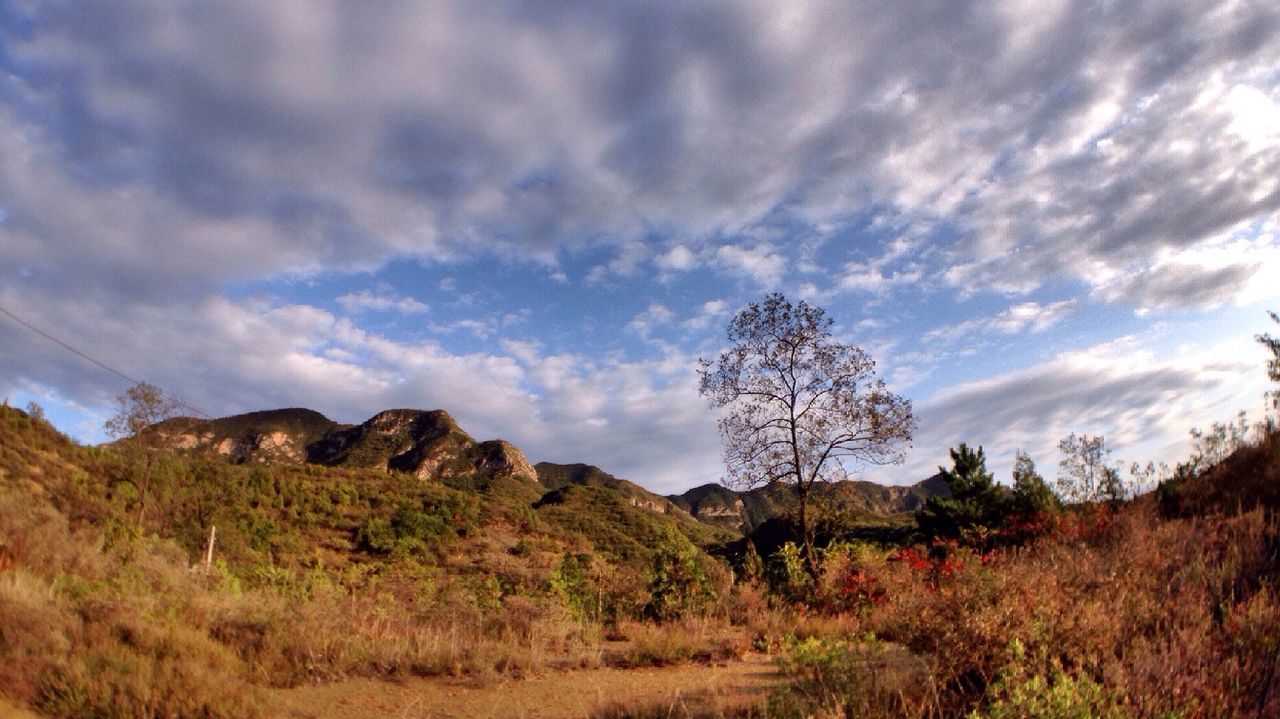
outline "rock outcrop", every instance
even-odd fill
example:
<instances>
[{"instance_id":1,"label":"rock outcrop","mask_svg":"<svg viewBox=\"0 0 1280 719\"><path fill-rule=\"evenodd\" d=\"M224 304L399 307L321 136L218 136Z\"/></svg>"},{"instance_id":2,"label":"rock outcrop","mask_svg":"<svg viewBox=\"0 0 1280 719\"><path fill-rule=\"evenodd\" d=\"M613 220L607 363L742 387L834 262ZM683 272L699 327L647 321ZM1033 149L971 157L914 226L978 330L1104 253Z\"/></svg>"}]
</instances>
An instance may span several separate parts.
<instances>
[{"instance_id":1,"label":"rock outcrop","mask_svg":"<svg viewBox=\"0 0 1280 719\"><path fill-rule=\"evenodd\" d=\"M157 433L169 447L183 450L206 451L225 456L237 463L256 461L305 461L308 445L334 431L340 430L342 426L317 412L300 407L256 412L209 420L185 417L166 420L155 427Z\"/></svg>"},{"instance_id":2,"label":"rock outcrop","mask_svg":"<svg viewBox=\"0 0 1280 719\"><path fill-rule=\"evenodd\" d=\"M512 444L503 440L491 440L476 445L469 453L474 467L483 476L495 479L508 479L538 484L538 475L523 453Z\"/></svg>"},{"instance_id":3,"label":"rock outcrop","mask_svg":"<svg viewBox=\"0 0 1280 719\"><path fill-rule=\"evenodd\" d=\"M537 473L518 448L504 440L476 441L444 410L393 409L380 412L360 425L342 426L311 410L288 409L259 412L207 421L190 418L168 420L156 428L172 448L216 453L237 461L302 461L329 466L373 467L409 473L426 480L460 483L482 489L497 480L537 486Z\"/></svg>"}]
</instances>

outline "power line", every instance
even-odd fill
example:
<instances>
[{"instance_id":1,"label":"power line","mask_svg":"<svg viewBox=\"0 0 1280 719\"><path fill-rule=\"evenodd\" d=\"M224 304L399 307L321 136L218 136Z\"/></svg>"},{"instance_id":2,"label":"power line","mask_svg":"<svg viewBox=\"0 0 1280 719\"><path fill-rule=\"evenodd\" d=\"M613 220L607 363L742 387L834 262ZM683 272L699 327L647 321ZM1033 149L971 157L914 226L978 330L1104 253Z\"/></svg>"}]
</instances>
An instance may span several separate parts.
<instances>
[{"instance_id":1,"label":"power line","mask_svg":"<svg viewBox=\"0 0 1280 719\"><path fill-rule=\"evenodd\" d=\"M15 322L56 344L79 357L127 381L132 385L144 384L141 380L136 379L81 351L18 316L3 306L0 306L0 312L7 316ZM174 401L181 407L190 410L198 416L207 419L212 419L209 415L179 398L173 397Z\"/></svg>"}]
</instances>

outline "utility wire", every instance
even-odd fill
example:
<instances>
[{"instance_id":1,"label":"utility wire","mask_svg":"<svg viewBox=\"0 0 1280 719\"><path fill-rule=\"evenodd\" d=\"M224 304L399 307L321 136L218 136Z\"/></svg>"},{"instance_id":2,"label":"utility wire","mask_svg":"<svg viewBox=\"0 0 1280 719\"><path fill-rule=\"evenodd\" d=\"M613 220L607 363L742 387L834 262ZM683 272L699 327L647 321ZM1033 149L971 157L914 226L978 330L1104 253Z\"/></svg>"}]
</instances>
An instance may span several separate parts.
<instances>
[{"instance_id":1,"label":"utility wire","mask_svg":"<svg viewBox=\"0 0 1280 719\"><path fill-rule=\"evenodd\" d=\"M132 385L144 384L143 382L128 375L81 351L16 315L5 307L0 306L0 312L19 324L65 349L79 357L127 381ZM209 415L179 398L173 397L174 401L181 407L190 410L198 416L205 419L212 419Z\"/></svg>"}]
</instances>

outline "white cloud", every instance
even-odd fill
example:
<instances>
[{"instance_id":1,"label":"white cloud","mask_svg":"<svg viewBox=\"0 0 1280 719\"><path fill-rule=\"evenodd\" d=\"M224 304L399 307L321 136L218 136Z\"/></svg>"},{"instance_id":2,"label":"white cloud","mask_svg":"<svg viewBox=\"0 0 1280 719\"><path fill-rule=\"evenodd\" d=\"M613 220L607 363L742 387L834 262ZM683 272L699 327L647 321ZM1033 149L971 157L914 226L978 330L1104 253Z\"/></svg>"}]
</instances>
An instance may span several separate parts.
<instances>
[{"instance_id":1,"label":"white cloud","mask_svg":"<svg viewBox=\"0 0 1280 719\"><path fill-rule=\"evenodd\" d=\"M644 310L636 315L626 326L629 331L643 338L648 338L654 330L668 325L673 321L675 316L674 312L662 304L654 301Z\"/></svg>"},{"instance_id":2,"label":"white cloud","mask_svg":"<svg viewBox=\"0 0 1280 719\"><path fill-rule=\"evenodd\" d=\"M904 271L897 271L886 274L882 268L874 264L868 263L849 263L844 266L844 271L839 279L838 285L841 290L859 290L879 294L884 294L894 286L906 284L913 284L920 281L922 274L918 268Z\"/></svg>"},{"instance_id":3,"label":"white cloud","mask_svg":"<svg viewBox=\"0 0 1280 719\"><path fill-rule=\"evenodd\" d=\"M703 330L713 322L725 316L728 312L728 303L724 300L713 300L703 303L697 314L684 321L684 326L692 330Z\"/></svg>"},{"instance_id":4,"label":"white cloud","mask_svg":"<svg viewBox=\"0 0 1280 719\"><path fill-rule=\"evenodd\" d=\"M1260 228L1241 228L1177 252L1164 252L1147 267L1131 272L1120 272L1099 278L1093 289L1094 295L1109 302L1123 302L1134 306L1138 312L1184 308L1209 308L1226 304L1234 300L1238 303L1251 302L1280 296L1280 244L1275 243L1274 222Z\"/></svg>"},{"instance_id":5,"label":"white cloud","mask_svg":"<svg viewBox=\"0 0 1280 719\"><path fill-rule=\"evenodd\" d=\"M336 301L349 313L356 314L369 311L380 312L394 311L403 314L425 314L429 309L427 305L411 297L401 297L383 288L376 292L364 290L339 296Z\"/></svg>"},{"instance_id":6,"label":"white cloud","mask_svg":"<svg viewBox=\"0 0 1280 719\"><path fill-rule=\"evenodd\" d=\"M993 316L968 320L952 325L937 327L924 334L921 339L928 343L958 344L978 333L995 332L1005 334L1016 334L1025 331L1036 333L1045 331L1076 311L1077 304L1076 300L1064 300L1045 304L1034 302L1024 302L1013 305Z\"/></svg>"},{"instance_id":7,"label":"white cloud","mask_svg":"<svg viewBox=\"0 0 1280 719\"><path fill-rule=\"evenodd\" d=\"M51 293L114 274L138 294L183 296L221 283L334 268L369 269L403 256L450 260L495 252L556 268L558 254L605 244L617 253L599 272L629 276L653 256L648 238L658 235L667 250L654 261L664 273L688 271L698 259L690 243L751 237L751 248L722 248L706 260L772 288L780 279L792 223L824 236L839 236L870 208L909 227L938 222L959 232L947 277L962 287L1032 288L1057 275L1087 280L1097 272L1142 271L1165 249L1183 249L1231 226L1274 218L1280 206L1280 133L1276 129L1280 37L1275 9L1262 2L1226 7L1209 0L1185 0L1159 8L1129 2L1026 13L1017 2L924 10L801 2L768 11L739 5L527 6L505 10L462 2L352 9L340 3L243 5L192 11L123 0L84 11L53 1L24 9L35 16L6 30L7 88L0 110L0 239L14 274L24 269ZM848 289L876 290L915 279L918 269L852 266L841 279Z\"/></svg>"},{"instance_id":8,"label":"white cloud","mask_svg":"<svg viewBox=\"0 0 1280 719\"><path fill-rule=\"evenodd\" d=\"M776 288L780 282L786 261L783 256L763 246L748 248L731 245L724 245L717 249L715 256L715 266L717 270L728 274L747 277L754 280L756 284L766 289Z\"/></svg>"},{"instance_id":9,"label":"white cloud","mask_svg":"<svg viewBox=\"0 0 1280 719\"><path fill-rule=\"evenodd\" d=\"M681 272L690 270L697 266L697 255L685 245L676 245L666 252L660 255L655 259L655 263L660 270L671 272Z\"/></svg>"},{"instance_id":10,"label":"white cloud","mask_svg":"<svg viewBox=\"0 0 1280 719\"><path fill-rule=\"evenodd\" d=\"M1056 442L1071 432L1104 435L1120 460L1177 462L1188 457L1187 431L1196 425L1231 416L1237 409L1257 409L1264 384L1260 351L1248 336L1213 347L1184 348L1176 352L1157 352L1143 346L1152 337L1133 337L1069 353L1034 366L943 390L915 406L921 424L906 466L868 471L869 478L908 484L928 476L947 463L947 449L961 442L986 447L990 464L1002 481L1007 481L1015 449L1028 450L1047 476L1052 476L1057 463Z\"/></svg>"}]
</instances>

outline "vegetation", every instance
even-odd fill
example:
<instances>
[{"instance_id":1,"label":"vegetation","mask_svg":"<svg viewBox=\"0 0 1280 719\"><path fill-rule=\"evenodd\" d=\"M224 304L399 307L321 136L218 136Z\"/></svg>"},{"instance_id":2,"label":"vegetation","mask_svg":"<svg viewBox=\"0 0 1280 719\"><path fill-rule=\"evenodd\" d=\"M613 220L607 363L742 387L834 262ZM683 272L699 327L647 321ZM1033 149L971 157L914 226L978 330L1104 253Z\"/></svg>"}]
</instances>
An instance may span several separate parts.
<instances>
[{"instance_id":1,"label":"vegetation","mask_svg":"<svg viewBox=\"0 0 1280 719\"><path fill-rule=\"evenodd\" d=\"M702 361L700 390L713 407L730 409L719 421L729 475L741 486L793 485L806 567L813 580L818 578L813 528L808 509L814 486L846 477L848 465L901 461L901 447L909 442L915 425L909 401L888 391L883 381L876 379L874 361L860 348L835 341L831 333L832 321L822 309L802 301L794 305L777 292L737 314L726 330L732 348L721 354L716 362Z\"/></svg>"},{"instance_id":2,"label":"vegetation","mask_svg":"<svg viewBox=\"0 0 1280 719\"><path fill-rule=\"evenodd\" d=\"M1267 333L1263 333L1256 336L1256 340L1266 348L1272 355L1267 362L1266 368L1269 379L1276 384L1280 385L1280 339ZM1272 409L1280 409L1280 386L1278 386L1269 393ZM1280 315L1270 311L1269 316L1275 323L1280 324Z\"/></svg>"},{"instance_id":3,"label":"vegetation","mask_svg":"<svg viewBox=\"0 0 1280 719\"><path fill-rule=\"evenodd\" d=\"M1006 498L985 465L985 455L981 446L976 451L963 443L950 451L954 466L949 470L940 468L941 475L949 490L949 496L936 496L928 499L925 507L917 517L922 532L929 537L964 541L970 544L985 547L1004 520L1007 511Z\"/></svg>"},{"instance_id":4,"label":"vegetation","mask_svg":"<svg viewBox=\"0 0 1280 719\"><path fill-rule=\"evenodd\" d=\"M751 652L771 656L779 677L766 697L714 695L659 706L613 698L595 717L1184 717L1279 716L1280 697L1280 430L1272 419L1250 427L1240 418L1191 433L1195 451L1146 495L1123 483L1099 436L1066 440L1060 498L1020 451L1010 489L996 484L981 449L959 444L938 480L950 493L930 498L915 517L880 518L880 534L862 534L873 519L837 503L816 513L811 567L795 519L775 515L757 527L777 530L768 544L701 522L637 487L587 466L540 466L536 501L456 476L448 484L382 468L232 460L203 453L135 450L138 441L83 448L55 431L35 406L26 412L0 405L0 711L14 703L53 717L247 717L275 715L268 690L358 677L467 677L472 683L603 666L626 668L735 661ZM135 485L117 480L150 472L145 502ZM212 563L204 564L212 528L218 538Z\"/></svg>"},{"instance_id":5,"label":"vegetation","mask_svg":"<svg viewBox=\"0 0 1280 719\"><path fill-rule=\"evenodd\" d=\"M1060 472L1057 484L1057 492L1067 503L1084 503L1125 499L1125 487L1120 474L1119 467L1109 462L1110 450L1106 447L1104 438L1099 435L1077 435L1073 433L1059 443L1059 450L1063 456L1060 465Z\"/></svg>"}]
</instances>

